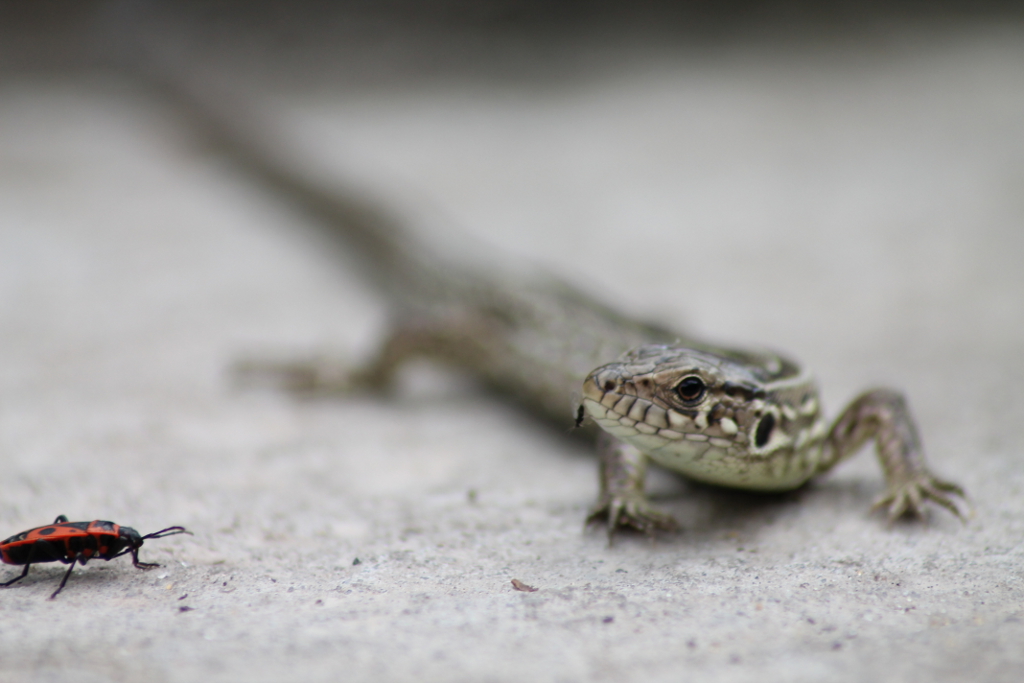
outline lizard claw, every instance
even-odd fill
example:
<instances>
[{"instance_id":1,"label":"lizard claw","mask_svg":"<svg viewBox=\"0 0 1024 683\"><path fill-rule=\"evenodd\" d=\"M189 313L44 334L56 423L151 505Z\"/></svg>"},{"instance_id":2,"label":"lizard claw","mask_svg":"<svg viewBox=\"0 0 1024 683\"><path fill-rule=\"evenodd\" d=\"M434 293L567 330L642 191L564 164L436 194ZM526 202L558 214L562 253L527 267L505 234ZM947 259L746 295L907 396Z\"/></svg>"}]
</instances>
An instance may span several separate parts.
<instances>
[{"instance_id":1,"label":"lizard claw","mask_svg":"<svg viewBox=\"0 0 1024 683\"><path fill-rule=\"evenodd\" d=\"M613 544L615 532L621 527L632 528L652 537L657 531L677 531L680 525L672 516L657 509L642 495L619 495L602 497L590 512L586 521L586 525L607 520L609 547Z\"/></svg>"},{"instance_id":2,"label":"lizard claw","mask_svg":"<svg viewBox=\"0 0 1024 683\"><path fill-rule=\"evenodd\" d=\"M887 515L890 525L904 515L910 514L923 520L926 516L924 504L928 499L948 510L966 524L967 518L954 499L958 498L968 506L964 490L955 484L941 480L929 474L925 473L903 483L893 486L873 504L872 510L887 508Z\"/></svg>"}]
</instances>

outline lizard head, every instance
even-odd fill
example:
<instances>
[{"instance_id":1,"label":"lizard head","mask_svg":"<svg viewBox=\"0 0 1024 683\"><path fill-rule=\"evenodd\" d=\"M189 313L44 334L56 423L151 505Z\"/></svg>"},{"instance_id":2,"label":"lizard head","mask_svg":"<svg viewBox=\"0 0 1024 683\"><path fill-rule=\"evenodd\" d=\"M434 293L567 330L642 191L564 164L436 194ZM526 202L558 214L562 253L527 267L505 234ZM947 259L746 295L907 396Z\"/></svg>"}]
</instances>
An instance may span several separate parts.
<instances>
[{"instance_id":1,"label":"lizard head","mask_svg":"<svg viewBox=\"0 0 1024 683\"><path fill-rule=\"evenodd\" d=\"M582 404L587 414L603 429L675 469L690 470L689 464L702 459L727 458L761 458L792 445L803 433L809 434L818 420L817 394L810 376L788 360L773 353L749 353L675 345L652 344L634 348L615 361L593 370L584 382Z\"/></svg>"}]
</instances>

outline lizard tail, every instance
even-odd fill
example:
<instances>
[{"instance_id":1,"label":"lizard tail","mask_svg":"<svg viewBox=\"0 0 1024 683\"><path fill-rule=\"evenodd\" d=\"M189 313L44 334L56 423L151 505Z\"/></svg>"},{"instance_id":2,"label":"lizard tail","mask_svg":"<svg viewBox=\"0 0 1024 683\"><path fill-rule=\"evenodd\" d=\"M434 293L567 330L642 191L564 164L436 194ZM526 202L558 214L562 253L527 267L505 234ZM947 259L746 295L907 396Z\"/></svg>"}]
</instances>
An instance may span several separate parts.
<instances>
[{"instance_id":1,"label":"lizard tail","mask_svg":"<svg viewBox=\"0 0 1024 683\"><path fill-rule=\"evenodd\" d=\"M429 280L431 268L425 266L426 250L409 226L409 218L379 199L357 182L333 179L304 163L283 135L274 133L282 128L231 83L213 78L200 66L190 65L180 53L157 41L149 41L144 45L138 43L118 60L118 66L139 77L182 116L195 134L248 175L279 196L284 196L295 206L345 242L345 247L363 256L369 279L385 290L414 288Z\"/></svg>"}]
</instances>

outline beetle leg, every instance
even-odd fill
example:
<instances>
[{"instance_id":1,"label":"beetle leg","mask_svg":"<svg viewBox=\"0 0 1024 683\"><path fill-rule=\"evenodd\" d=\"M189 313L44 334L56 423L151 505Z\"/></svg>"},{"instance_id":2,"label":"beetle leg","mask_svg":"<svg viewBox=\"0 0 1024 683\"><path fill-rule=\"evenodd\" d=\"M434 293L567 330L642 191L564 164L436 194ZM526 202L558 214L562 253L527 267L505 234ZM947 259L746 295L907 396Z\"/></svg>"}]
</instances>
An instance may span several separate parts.
<instances>
[{"instance_id":1,"label":"beetle leg","mask_svg":"<svg viewBox=\"0 0 1024 683\"><path fill-rule=\"evenodd\" d=\"M49 598L51 600L55 599L57 595L61 592L68 580L73 570L76 562L72 560L67 571L60 582L59 586Z\"/></svg>"},{"instance_id":2,"label":"beetle leg","mask_svg":"<svg viewBox=\"0 0 1024 683\"><path fill-rule=\"evenodd\" d=\"M131 551L132 556L133 564L136 568L147 569L159 566L161 566L157 563L148 563L140 562L138 558L138 550L133 548Z\"/></svg>"},{"instance_id":3,"label":"beetle leg","mask_svg":"<svg viewBox=\"0 0 1024 683\"><path fill-rule=\"evenodd\" d=\"M28 573L31 563L26 563L23 572L18 576L6 582L0 583L0 587L7 587L24 578Z\"/></svg>"},{"instance_id":4,"label":"beetle leg","mask_svg":"<svg viewBox=\"0 0 1024 683\"><path fill-rule=\"evenodd\" d=\"M0 587L7 587L24 578L28 573L33 560L36 556L37 546L35 542L31 548L23 571L20 575L9 581L0 584Z\"/></svg>"}]
</instances>

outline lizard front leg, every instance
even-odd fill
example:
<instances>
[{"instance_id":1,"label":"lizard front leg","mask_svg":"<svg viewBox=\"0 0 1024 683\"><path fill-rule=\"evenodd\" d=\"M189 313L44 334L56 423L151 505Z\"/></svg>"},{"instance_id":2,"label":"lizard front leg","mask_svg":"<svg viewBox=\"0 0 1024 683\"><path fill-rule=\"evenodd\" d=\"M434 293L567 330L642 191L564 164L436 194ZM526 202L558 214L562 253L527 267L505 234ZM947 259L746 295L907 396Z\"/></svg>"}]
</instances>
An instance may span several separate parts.
<instances>
[{"instance_id":1,"label":"lizard front leg","mask_svg":"<svg viewBox=\"0 0 1024 683\"><path fill-rule=\"evenodd\" d=\"M618 527L631 527L649 535L660 530L670 531L678 529L676 519L656 509L649 501L644 490L648 457L637 448L606 433L600 433L597 443L600 462L600 494L597 502L588 515L587 524L607 519L609 541L610 545Z\"/></svg>"},{"instance_id":2,"label":"lizard front leg","mask_svg":"<svg viewBox=\"0 0 1024 683\"><path fill-rule=\"evenodd\" d=\"M931 500L953 512L960 519L965 519L954 498L965 499L964 490L957 485L934 476L926 465L925 456L914 420L902 394L891 389L875 389L858 396L835 421L825 442L820 472L826 471L842 460L854 454L869 440L873 440L887 483L887 492L875 502L874 508L886 507L890 522L906 514L924 517L924 501Z\"/></svg>"}]
</instances>

